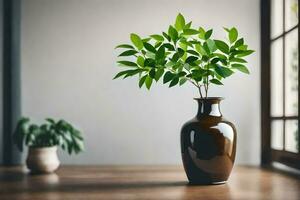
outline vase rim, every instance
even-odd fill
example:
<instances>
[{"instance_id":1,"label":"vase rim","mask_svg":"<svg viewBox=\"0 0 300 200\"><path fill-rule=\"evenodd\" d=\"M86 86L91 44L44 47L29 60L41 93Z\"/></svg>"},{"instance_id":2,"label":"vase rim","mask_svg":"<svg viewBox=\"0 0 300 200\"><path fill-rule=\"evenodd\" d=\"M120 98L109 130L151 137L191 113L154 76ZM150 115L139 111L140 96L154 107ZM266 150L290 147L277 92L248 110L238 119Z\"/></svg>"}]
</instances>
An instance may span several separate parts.
<instances>
[{"instance_id":1,"label":"vase rim","mask_svg":"<svg viewBox=\"0 0 300 200\"><path fill-rule=\"evenodd\" d=\"M34 146L29 146L30 151L31 150L40 151L44 151L55 150L53 151L57 150L57 145L54 145L52 146L38 147Z\"/></svg>"},{"instance_id":2,"label":"vase rim","mask_svg":"<svg viewBox=\"0 0 300 200\"><path fill-rule=\"evenodd\" d=\"M194 100L201 101L220 101L226 99L223 97L207 97L205 98L194 98Z\"/></svg>"}]
</instances>

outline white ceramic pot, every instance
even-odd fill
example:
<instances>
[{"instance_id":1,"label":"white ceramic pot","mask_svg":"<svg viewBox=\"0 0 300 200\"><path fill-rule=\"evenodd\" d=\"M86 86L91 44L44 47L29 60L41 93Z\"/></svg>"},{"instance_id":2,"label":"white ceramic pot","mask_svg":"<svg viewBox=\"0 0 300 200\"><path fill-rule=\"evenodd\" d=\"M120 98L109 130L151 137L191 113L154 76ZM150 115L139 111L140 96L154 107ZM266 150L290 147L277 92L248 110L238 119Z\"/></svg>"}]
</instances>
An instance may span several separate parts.
<instances>
[{"instance_id":1,"label":"white ceramic pot","mask_svg":"<svg viewBox=\"0 0 300 200\"><path fill-rule=\"evenodd\" d=\"M35 147L29 147L28 155L27 158L26 163L29 170L33 173L51 173L55 171L59 166L60 164L57 154L57 146L52 146L54 147L43 147L39 148Z\"/></svg>"}]
</instances>

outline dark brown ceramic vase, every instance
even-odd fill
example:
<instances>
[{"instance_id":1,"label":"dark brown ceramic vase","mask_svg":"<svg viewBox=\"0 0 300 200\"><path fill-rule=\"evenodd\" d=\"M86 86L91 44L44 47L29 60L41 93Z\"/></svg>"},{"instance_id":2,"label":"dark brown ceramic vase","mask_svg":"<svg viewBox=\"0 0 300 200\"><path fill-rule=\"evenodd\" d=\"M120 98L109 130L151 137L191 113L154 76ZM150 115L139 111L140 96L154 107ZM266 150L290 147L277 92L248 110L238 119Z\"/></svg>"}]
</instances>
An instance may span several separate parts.
<instances>
[{"instance_id":1,"label":"dark brown ceramic vase","mask_svg":"<svg viewBox=\"0 0 300 200\"><path fill-rule=\"evenodd\" d=\"M181 150L183 163L188 179L191 184L218 184L226 182L231 172L234 163L236 150L236 130L233 124L224 118L220 111L220 102L223 98L215 97L200 99L194 99L198 101L198 113L194 118L184 124L181 131Z\"/></svg>"}]
</instances>

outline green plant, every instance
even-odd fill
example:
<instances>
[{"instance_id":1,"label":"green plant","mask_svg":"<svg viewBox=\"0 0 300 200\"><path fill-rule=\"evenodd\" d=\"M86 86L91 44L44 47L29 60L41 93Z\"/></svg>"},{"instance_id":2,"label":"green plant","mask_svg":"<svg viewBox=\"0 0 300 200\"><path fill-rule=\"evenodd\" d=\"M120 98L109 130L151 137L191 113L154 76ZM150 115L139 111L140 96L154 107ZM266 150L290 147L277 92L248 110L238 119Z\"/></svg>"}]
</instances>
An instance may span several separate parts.
<instances>
[{"instance_id":1,"label":"green plant","mask_svg":"<svg viewBox=\"0 0 300 200\"><path fill-rule=\"evenodd\" d=\"M24 144L31 147L43 147L60 146L63 150L67 150L69 154L82 152L84 148L83 142L83 138L80 131L76 129L69 123L63 120L56 121L47 117L46 122L40 125L34 124L30 124L30 118L21 118L18 122L13 137L15 143L20 151L23 151Z\"/></svg>"},{"instance_id":2,"label":"green plant","mask_svg":"<svg viewBox=\"0 0 300 200\"><path fill-rule=\"evenodd\" d=\"M213 29L206 30L200 26L198 29L192 28L192 22L186 23L184 16L178 13L174 26L170 25L168 31L161 34L155 34L145 38L142 38L133 32L130 36L132 44L121 44L115 48L127 49L118 56L121 57L128 57L129 59L117 61L120 65L129 68L118 73L113 79L121 77L125 78L137 75L139 76L139 87L143 87L144 83L149 90L154 79L157 82L162 76L164 84L169 83L169 88L178 85L183 85L188 81L198 88L201 98L207 97L210 84L223 85L222 80L232 75L236 70L244 73L249 74L249 71L245 65L247 62L244 58L255 51L248 49L248 45L245 44L244 39L238 37L238 32L236 28L224 28L228 35L228 41L212 39ZM204 88L205 96L202 95Z\"/></svg>"}]
</instances>

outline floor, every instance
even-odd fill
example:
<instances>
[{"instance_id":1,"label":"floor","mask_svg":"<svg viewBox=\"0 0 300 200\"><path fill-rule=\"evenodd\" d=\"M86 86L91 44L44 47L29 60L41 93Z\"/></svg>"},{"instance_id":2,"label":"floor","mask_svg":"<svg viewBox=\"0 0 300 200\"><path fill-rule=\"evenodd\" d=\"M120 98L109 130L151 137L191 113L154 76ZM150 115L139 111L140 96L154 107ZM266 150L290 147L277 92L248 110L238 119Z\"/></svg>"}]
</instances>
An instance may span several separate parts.
<instances>
[{"instance_id":1,"label":"floor","mask_svg":"<svg viewBox=\"0 0 300 200\"><path fill-rule=\"evenodd\" d=\"M178 199L189 200L193 199L202 200L258 200L262 199L279 200L300 200L300 181L299 177L291 176L260 169L260 168L236 166L227 184L210 186L191 186L187 184L187 180L182 167L178 166L117 166L63 166L58 170L56 174L42 175L31 175L24 169L19 167L11 168L0 167L0 200L9 200L28 199L33 200L82 199L86 200L93 199L103 199L107 200L114 199L119 200L136 199L140 200L145 199L151 200Z\"/></svg>"}]
</instances>

